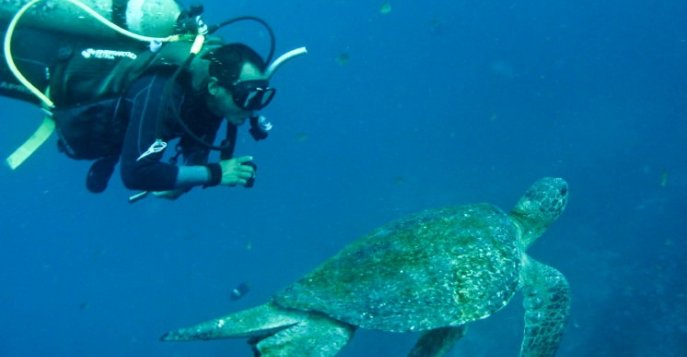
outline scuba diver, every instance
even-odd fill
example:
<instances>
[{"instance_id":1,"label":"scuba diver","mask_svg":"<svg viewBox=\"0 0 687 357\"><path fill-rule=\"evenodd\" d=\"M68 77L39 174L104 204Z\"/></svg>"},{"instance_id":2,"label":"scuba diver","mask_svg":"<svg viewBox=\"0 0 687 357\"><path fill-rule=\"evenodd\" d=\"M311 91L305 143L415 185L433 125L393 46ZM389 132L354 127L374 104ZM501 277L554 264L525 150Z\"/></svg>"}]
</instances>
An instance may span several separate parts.
<instances>
[{"instance_id":1,"label":"scuba diver","mask_svg":"<svg viewBox=\"0 0 687 357\"><path fill-rule=\"evenodd\" d=\"M257 112L267 106L275 94L275 89L270 87L265 74L266 64L254 50L240 43L223 45L210 53L208 71L192 71L190 78L175 80L172 90L166 89L172 79L172 73L161 68L149 70L131 84L113 112L127 123L120 154L122 180L127 188L146 191L159 192L157 196L173 198L195 186L246 186L255 175L255 167L250 156L245 156L221 160L217 163L208 164L208 154L224 117L227 121L229 136L225 145L234 145L236 138L236 129ZM113 156L100 159L93 164L88 174L87 187L94 192L103 191L117 157ZM157 145L175 138L180 138L176 153L183 156L183 164L175 158L170 162L162 162L162 148Z\"/></svg>"},{"instance_id":2,"label":"scuba diver","mask_svg":"<svg viewBox=\"0 0 687 357\"><path fill-rule=\"evenodd\" d=\"M207 26L200 17L202 6L174 13L173 34L164 38L158 37L143 37L147 41L145 49L138 41L134 46L129 40L126 46L94 47L92 42L71 41L67 47L55 40L55 50L43 56L44 61L25 61L45 63L44 68L31 72L31 66L25 65L28 81L11 61L19 57L8 50L16 23L26 9L18 11L5 36L5 59L16 78L33 92L32 97L23 90L8 93L7 89L17 88L0 83L0 94L26 100L39 98L49 115L44 121L51 122L57 132L59 149L71 158L94 160L86 179L86 187L93 193L104 192L118 162L123 183L127 188L143 192L129 197L132 203L151 193L158 197L175 199L193 187L236 186L252 187L257 169L251 156L233 156L239 126L248 120L251 134L256 141L266 138L272 124L258 113L274 99L277 90L270 86L270 80L276 69L288 60L306 52L305 47L290 51L272 61L275 47L274 35L270 27L261 19L247 16L235 18L214 26ZM270 51L264 59L253 49L241 42L225 43L221 38L210 35L221 28L240 21L254 21L265 27L270 36ZM226 137L218 146L214 143L225 118ZM169 141L178 140L168 162L165 157ZM209 155L212 150L220 151L219 162L209 163ZM13 169L26 158L11 158L7 161ZM13 156L18 155L34 149L18 150ZM0 78L5 82L7 76L0 69ZM65 0L65 2L81 4L76 0ZM37 73L49 71L49 77ZM23 52L19 44L15 52Z\"/></svg>"},{"instance_id":3,"label":"scuba diver","mask_svg":"<svg viewBox=\"0 0 687 357\"><path fill-rule=\"evenodd\" d=\"M246 186L255 175L255 167L250 156L223 159L216 163L208 164L208 157L223 118L227 119L228 134L223 151L233 151L237 129L250 117L255 121L255 113L268 105L275 93L265 76L266 64L256 52L243 44L234 43L223 45L210 53L207 70L193 71L185 78L174 80L170 71L165 68L153 68L131 83L120 101L114 104L113 115L121 117L121 122L126 123L120 155L122 180L127 188L155 192L161 197L173 198L195 186ZM117 158L112 156L99 159L92 166L87 178L87 187L95 193L103 190ZM179 138L175 156L170 163L162 161L164 148L158 144ZM183 158L183 164L177 161L180 154ZM171 80L174 88L167 88ZM231 152L222 157L231 157ZM262 125L259 130L268 129Z\"/></svg>"}]
</instances>

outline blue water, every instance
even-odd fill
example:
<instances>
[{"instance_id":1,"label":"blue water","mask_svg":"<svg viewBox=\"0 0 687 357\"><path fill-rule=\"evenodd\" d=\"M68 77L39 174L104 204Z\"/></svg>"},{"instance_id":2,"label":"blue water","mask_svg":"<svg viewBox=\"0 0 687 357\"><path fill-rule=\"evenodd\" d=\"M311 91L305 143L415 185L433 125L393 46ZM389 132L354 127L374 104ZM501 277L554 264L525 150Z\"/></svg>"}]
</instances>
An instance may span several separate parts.
<instances>
[{"instance_id":1,"label":"blue water","mask_svg":"<svg viewBox=\"0 0 687 357\"><path fill-rule=\"evenodd\" d=\"M276 126L269 140L255 144L243 130L236 154L253 154L260 169L255 187L198 189L175 202L149 199L131 205L117 176L103 195L88 194L83 183L89 163L72 161L57 152L54 138L17 172L1 169L0 274L0 356L249 356L244 340L179 343L158 342L161 333L259 304L358 236L403 214L440 206L487 201L509 209L534 179L544 176L562 176L570 182L571 196L567 211L529 251L532 256L559 269L568 277L573 293L571 318L559 351L560 356L687 356L687 290L685 280L687 185L687 1L411 1L391 0L392 11L382 15L382 1L221 1L205 2L209 23L246 13L266 18L278 34L278 53L306 44L311 54L283 66L272 82L280 92L266 112ZM522 330L522 310L520 297L492 317L474 324L451 354L458 356L517 356ZM3 99L0 153L9 154L39 124L40 111L26 104ZM360 330L341 356L403 356L417 335L383 333ZM266 40L264 31L245 25L223 32L229 39L244 40L264 52ZM252 290L240 301L230 301L231 288L246 281Z\"/></svg>"}]
</instances>

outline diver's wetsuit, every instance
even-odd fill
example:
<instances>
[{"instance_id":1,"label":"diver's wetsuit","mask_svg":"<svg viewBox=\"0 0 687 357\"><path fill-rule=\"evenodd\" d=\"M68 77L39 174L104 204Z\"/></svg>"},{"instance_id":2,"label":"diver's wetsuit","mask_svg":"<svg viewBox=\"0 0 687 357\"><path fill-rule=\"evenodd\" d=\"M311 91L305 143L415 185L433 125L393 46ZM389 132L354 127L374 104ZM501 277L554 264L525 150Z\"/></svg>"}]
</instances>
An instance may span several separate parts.
<instances>
[{"instance_id":1,"label":"diver's wetsuit","mask_svg":"<svg viewBox=\"0 0 687 357\"><path fill-rule=\"evenodd\" d=\"M207 167L199 166L207 163L210 150L187 135L178 123L167 103L176 106L182 119L194 134L207 142L212 143L221 124L222 118L210 112L206 104L204 94L194 92L187 86L176 84L169 102L163 100L163 92L171 74L167 73L155 73L143 76L132 83L123 97L122 105L123 115L129 119L121 153L121 176L126 187L130 189L153 191L159 191L190 188L192 186L206 184L211 180ZM161 137L166 142L180 137L178 148L184 157L183 164L177 165L161 161L163 153L154 153L137 160L155 142L160 110L165 112L162 122Z\"/></svg>"}]
</instances>

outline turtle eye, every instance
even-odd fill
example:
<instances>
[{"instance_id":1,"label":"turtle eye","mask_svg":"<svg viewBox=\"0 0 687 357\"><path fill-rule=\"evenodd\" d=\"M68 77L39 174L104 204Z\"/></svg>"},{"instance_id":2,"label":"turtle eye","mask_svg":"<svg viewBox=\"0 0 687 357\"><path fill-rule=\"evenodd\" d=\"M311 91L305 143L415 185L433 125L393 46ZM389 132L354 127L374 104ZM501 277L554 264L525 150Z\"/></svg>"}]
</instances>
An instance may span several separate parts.
<instances>
[{"instance_id":1,"label":"turtle eye","mask_svg":"<svg viewBox=\"0 0 687 357\"><path fill-rule=\"evenodd\" d=\"M563 196L567 195L568 189L565 187L560 189L560 194Z\"/></svg>"}]
</instances>

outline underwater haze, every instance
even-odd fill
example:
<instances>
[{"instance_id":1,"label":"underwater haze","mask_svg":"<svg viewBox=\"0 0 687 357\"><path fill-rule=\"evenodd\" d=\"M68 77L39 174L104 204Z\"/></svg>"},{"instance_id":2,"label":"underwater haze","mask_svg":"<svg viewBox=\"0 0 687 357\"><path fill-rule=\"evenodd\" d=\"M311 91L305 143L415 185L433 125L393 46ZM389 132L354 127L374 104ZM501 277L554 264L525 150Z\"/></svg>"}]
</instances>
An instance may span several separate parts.
<instances>
[{"instance_id":1,"label":"underwater haze","mask_svg":"<svg viewBox=\"0 0 687 357\"><path fill-rule=\"evenodd\" d=\"M254 188L198 188L174 202L150 198L131 204L117 172L106 192L94 196L83 186L89 162L71 160L58 152L54 137L17 171L0 167L1 204L0 245L0 356L251 356L244 339L175 343L158 341L162 333L260 304L355 239L385 223L423 209L488 201L508 211L536 178L559 175L570 183L570 199L566 212L528 251L533 258L557 268L568 278L572 291L571 315L558 356L687 356L687 228L687 1L541 1L418 1L400 0L356 1L221 1L205 1L205 22L214 23L239 15L257 15L270 23L277 35L277 54L305 45L310 53L284 65L271 81L279 93L264 113L275 124L269 139L255 143L242 127L236 155L253 155L259 168ZM505 309L473 325L449 356L517 356L523 329L522 297L518 294ZM0 98L3 121L0 133L0 153L7 156L31 134L42 118L40 110L26 103ZM340 356L405 356L418 336L359 330ZM266 32L257 25L241 24L220 32L229 41L243 41L264 53L268 50ZM232 289L244 282L250 289L241 299L232 298Z\"/></svg>"}]
</instances>

